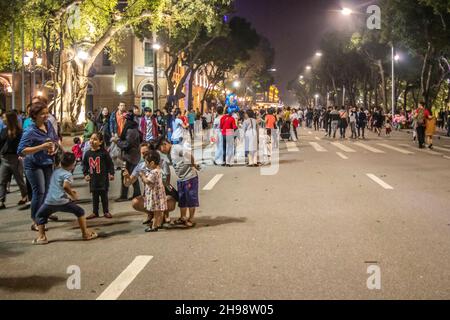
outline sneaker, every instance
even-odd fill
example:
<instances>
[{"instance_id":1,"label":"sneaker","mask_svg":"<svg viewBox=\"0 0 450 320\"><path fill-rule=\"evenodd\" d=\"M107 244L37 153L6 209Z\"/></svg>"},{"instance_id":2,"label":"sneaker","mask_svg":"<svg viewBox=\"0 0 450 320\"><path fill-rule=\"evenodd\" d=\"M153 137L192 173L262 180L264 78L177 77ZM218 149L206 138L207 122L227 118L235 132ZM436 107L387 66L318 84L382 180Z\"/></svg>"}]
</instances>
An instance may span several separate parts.
<instances>
[{"instance_id":1,"label":"sneaker","mask_svg":"<svg viewBox=\"0 0 450 320\"><path fill-rule=\"evenodd\" d=\"M104 213L104 217L108 219L111 219L112 217L113 216L109 213Z\"/></svg>"},{"instance_id":2,"label":"sneaker","mask_svg":"<svg viewBox=\"0 0 450 320\"><path fill-rule=\"evenodd\" d=\"M117 198L115 201L115 202L120 203L121 202L125 202L130 201L126 198Z\"/></svg>"}]
</instances>

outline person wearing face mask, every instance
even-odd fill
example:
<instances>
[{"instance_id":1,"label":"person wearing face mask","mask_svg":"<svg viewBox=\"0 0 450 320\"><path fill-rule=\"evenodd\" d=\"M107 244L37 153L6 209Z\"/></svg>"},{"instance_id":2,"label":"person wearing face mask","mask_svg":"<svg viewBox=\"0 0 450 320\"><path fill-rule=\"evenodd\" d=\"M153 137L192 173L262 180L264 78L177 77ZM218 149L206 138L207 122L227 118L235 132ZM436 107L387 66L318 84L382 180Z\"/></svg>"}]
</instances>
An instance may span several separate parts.
<instances>
[{"instance_id":1,"label":"person wearing face mask","mask_svg":"<svg viewBox=\"0 0 450 320\"><path fill-rule=\"evenodd\" d=\"M96 124L97 132L98 132L102 133L104 141L104 143L107 148L110 146L111 142L110 121L110 114L108 108L104 107L100 113L99 114L96 120Z\"/></svg>"}]
</instances>

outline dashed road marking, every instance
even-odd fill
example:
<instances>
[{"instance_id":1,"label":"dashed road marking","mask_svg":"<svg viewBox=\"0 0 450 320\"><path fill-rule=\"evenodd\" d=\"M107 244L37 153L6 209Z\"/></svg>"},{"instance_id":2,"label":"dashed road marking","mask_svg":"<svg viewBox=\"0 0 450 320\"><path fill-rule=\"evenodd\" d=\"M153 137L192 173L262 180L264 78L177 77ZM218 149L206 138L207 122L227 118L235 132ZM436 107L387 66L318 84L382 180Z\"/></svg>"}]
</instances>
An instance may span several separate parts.
<instances>
[{"instance_id":1,"label":"dashed road marking","mask_svg":"<svg viewBox=\"0 0 450 320\"><path fill-rule=\"evenodd\" d=\"M450 152L450 149L438 147L436 146L432 147L437 150L446 152Z\"/></svg>"},{"instance_id":2,"label":"dashed road marking","mask_svg":"<svg viewBox=\"0 0 450 320\"><path fill-rule=\"evenodd\" d=\"M224 175L222 174L217 174L217 175L213 177L209 183L202 189L205 191L209 191L213 189L216 184L217 184Z\"/></svg>"},{"instance_id":3,"label":"dashed road marking","mask_svg":"<svg viewBox=\"0 0 450 320\"><path fill-rule=\"evenodd\" d=\"M424 153L431 154L429 155L443 156L443 154L427 149L417 149L417 151ZM412 148L416 149L416 147L404 144L399 144L400 146L408 148Z\"/></svg>"},{"instance_id":4,"label":"dashed road marking","mask_svg":"<svg viewBox=\"0 0 450 320\"><path fill-rule=\"evenodd\" d=\"M328 151L317 143L313 142L308 143L318 152L326 152Z\"/></svg>"},{"instance_id":5,"label":"dashed road marking","mask_svg":"<svg viewBox=\"0 0 450 320\"><path fill-rule=\"evenodd\" d=\"M300 151L296 143L291 141L288 141L287 143L286 141L288 152L298 152Z\"/></svg>"},{"instance_id":6,"label":"dashed road marking","mask_svg":"<svg viewBox=\"0 0 450 320\"><path fill-rule=\"evenodd\" d=\"M384 154L385 152L381 150L375 148L364 144L359 142L353 144L357 146L358 146L374 153Z\"/></svg>"},{"instance_id":7,"label":"dashed road marking","mask_svg":"<svg viewBox=\"0 0 450 320\"><path fill-rule=\"evenodd\" d=\"M355 153L356 151L340 143L334 142L331 143L331 144L345 152L350 153Z\"/></svg>"},{"instance_id":8,"label":"dashed road marking","mask_svg":"<svg viewBox=\"0 0 450 320\"><path fill-rule=\"evenodd\" d=\"M340 152L335 153L340 157L345 160L348 160L349 158Z\"/></svg>"},{"instance_id":9,"label":"dashed road marking","mask_svg":"<svg viewBox=\"0 0 450 320\"><path fill-rule=\"evenodd\" d=\"M137 276L145 267L149 263L153 256L137 256L129 266L115 279L97 299L98 300L117 300L119 297L126 289Z\"/></svg>"},{"instance_id":10,"label":"dashed road marking","mask_svg":"<svg viewBox=\"0 0 450 320\"><path fill-rule=\"evenodd\" d=\"M379 143L378 145L384 147L401 153L404 154L411 155L415 153L409 151L392 146L391 146L387 144L383 144Z\"/></svg>"},{"instance_id":11,"label":"dashed road marking","mask_svg":"<svg viewBox=\"0 0 450 320\"><path fill-rule=\"evenodd\" d=\"M368 177L375 182L385 189L388 190L393 190L394 188L373 174L367 174Z\"/></svg>"}]
</instances>

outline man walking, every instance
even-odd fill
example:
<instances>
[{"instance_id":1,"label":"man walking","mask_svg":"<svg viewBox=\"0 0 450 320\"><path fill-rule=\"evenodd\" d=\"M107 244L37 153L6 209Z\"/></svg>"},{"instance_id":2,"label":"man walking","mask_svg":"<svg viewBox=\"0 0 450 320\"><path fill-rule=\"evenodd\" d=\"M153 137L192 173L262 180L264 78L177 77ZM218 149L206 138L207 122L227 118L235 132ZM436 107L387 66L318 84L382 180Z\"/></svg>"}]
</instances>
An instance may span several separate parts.
<instances>
[{"instance_id":1,"label":"man walking","mask_svg":"<svg viewBox=\"0 0 450 320\"><path fill-rule=\"evenodd\" d=\"M430 115L430 111L424 108L424 104L425 103L421 102L414 115L414 119L416 120L416 128L419 145L419 148L422 149L424 148L425 140L425 130L426 126L425 119L427 119Z\"/></svg>"}]
</instances>

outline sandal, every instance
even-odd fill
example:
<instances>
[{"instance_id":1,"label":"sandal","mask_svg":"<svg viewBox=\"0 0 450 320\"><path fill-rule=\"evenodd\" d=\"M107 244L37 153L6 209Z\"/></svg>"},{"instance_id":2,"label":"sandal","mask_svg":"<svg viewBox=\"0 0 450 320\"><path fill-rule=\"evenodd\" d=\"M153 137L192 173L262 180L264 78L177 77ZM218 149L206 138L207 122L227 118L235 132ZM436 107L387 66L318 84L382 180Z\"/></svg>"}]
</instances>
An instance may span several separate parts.
<instances>
[{"instance_id":1,"label":"sandal","mask_svg":"<svg viewBox=\"0 0 450 320\"><path fill-rule=\"evenodd\" d=\"M91 232L89 235L85 235L83 236L83 240L88 241L93 240L97 238L98 238L98 234L96 232L92 231Z\"/></svg>"},{"instance_id":2,"label":"sandal","mask_svg":"<svg viewBox=\"0 0 450 320\"><path fill-rule=\"evenodd\" d=\"M44 239L34 239L32 242L33 245L45 245L49 243L48 239L42 240Z\"/></svg>"},{"instance_id":3,"label":"sandal","mask_svg":"<svg viewBox=\"0 0 450 320\"><path fill-rule=\"evenodd\" d=\"M160 229L159 228L147 227L145 230L145 232L149 233L152 232L156 232Z\"/></svg>"},{"instance_id":4,"label":"sandal","mask_svg":"<svg viewBox=\"0 0 450 320\"><path fill-rule=\"evenodd\" d=\"M180 218L177 218L179 219L173 221L172 224L175 225L185 225L186 221Z\"/></svg>"},{"instance_id":5,"label":"sandal","mask_svg":"<svg viewBox=\"0 0 450 320\"><path fill-rule=\"evenodd\" d=\"M34 231L39 232L37 225L33 224L31 226L31 231ZM48 231L48 228L46 227L45 226L44 231Z\"/></svg>"}]
</instances>

